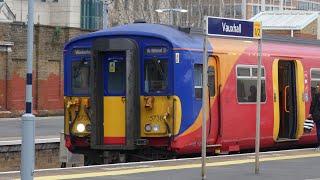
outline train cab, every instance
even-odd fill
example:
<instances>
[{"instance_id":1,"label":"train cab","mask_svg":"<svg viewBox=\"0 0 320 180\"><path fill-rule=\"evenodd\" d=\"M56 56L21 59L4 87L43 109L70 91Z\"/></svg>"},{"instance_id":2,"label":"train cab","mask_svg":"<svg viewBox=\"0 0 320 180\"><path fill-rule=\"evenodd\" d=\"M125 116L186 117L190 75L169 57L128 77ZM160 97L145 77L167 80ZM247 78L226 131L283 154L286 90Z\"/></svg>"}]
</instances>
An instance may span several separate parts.
<instances>
[{"instance_id":1,"label":"train cab","mask_svg":"<svg viewBox=\"0 0 320 180\"><path fill-rule=\"evenodd\" d=\"M124 32L125 28L115 28L106 32L98 32L74 39L65 46L65 131L67 148L75 152L84 152L89 149L116 151L133 151L145 146L160 147L167 149L175 148L175 137L180 133L182 116L181 101L175 89L181 90L181 82L189 83L193 79L192 74L184 79L175 77L180 70L178 66L193 66L191 61L180 62L180 58L187 55L178 51L182 40L187 44L198 39L185 38L185 33L166 26L158 25L163 33L159 35L159 29L150 30L149 34L138 31ZM131 29L140 29L140 25L129 25ZM173 35L178 39L172 40ZM153 25L146 25L146 27L153 27ZM201 53L197 53L200 58ZM192 107L192 103L187 106Z\"/></svg>"}]
</instances>

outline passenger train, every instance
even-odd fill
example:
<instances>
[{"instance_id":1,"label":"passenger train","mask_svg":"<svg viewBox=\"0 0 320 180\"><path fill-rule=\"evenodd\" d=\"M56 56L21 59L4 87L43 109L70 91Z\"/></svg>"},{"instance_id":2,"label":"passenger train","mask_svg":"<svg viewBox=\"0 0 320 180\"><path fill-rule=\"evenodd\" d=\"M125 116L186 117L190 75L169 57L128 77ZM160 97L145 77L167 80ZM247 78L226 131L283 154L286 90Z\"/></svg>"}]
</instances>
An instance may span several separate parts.
<instances>
[{"instance_id":1,"label":"passenger train","mask_svg":"<svg viewBox=\"0 0 320 180\"><path fill-rule=\"evenodd\" d=\"M257 42L253 41L225 38L208 38L207 49L208 73L203 75L203 39L202 32L195 29L156 24L140 23L133 23L95 32L77 37L69 41L64 48L65 144L71 152L85 154L86 164L94 164L129 161L131 159L162 159L201 152L202 88L208 89L207 104L207 152L215 153L240 151L254 148L255 142L257 63ZM320 81L320 43L316 40L297 39L285 37L264 36L262 41L261 102L261 148L309 144L317 143L315 130L307 134L303 132L304 121L308 114L313 91ZM208 76L208 87L202 87L202 76Z\"/></svg>"}]
</instances>

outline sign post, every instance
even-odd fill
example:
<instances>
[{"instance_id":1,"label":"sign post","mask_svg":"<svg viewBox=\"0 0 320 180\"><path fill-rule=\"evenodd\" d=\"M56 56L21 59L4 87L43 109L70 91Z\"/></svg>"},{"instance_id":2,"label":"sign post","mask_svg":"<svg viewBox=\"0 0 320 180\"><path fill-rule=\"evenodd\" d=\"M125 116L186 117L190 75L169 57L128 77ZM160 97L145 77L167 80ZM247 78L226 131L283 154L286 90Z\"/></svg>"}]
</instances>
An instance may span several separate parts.
<instances>
[{"instance_id":1,"label":"sign post","mask_svg":"<svg viewBox=\"0 0 320 180\"><path fill-rule=\"evenodd\" d=\"M259 172L259 159L260 137L260 115L261 93L261 53L262 51L261 42L262 35L261 22L258 22L242 20L234 19L205 16L204 18L203 35L203 53L203 78L202 107L203 112L202 127L202 180L206 180L206 122L207 118L206 116L207 108L206 104L207 86L207 66L208 56L207 52L208 42L207 37L229 37L249 39L254 39L258 40L258 59L257 92L257 98L256 121L256 130L255 153L255 173L258 174Z\"/></svg>"},{"instance_id":2,"label":"sign post","mask_svg":"<svg viewBox=\"0 0 320 180\"><path fill-rule=\"evenodd\" d=\"M21 180L33 180L34 176L34 171L35 149L35 117L32 113L32 75L33 53L34 17L34 0L28 0L28 26L27 35L28 33L27 40L27 63L26 86L26 113L22 117L22 134L21 157Z\"/></svg>"},{"instance_id":3,"label":"sign post","mask_svg":"<svg viewBox=\"0 0 320 180\"><path fill-rule=\"evenodd\" d=\"M202 126L202 172L201 177L202 175L202 180L205 180L206 178L206 168L205 170L206 164L206 118L206 101L207 95L206 97L207 92L207 88L206 90L207 84L207 75L206 77L207 71L207 28L204 28L203 31L203 46L204 50L203 57L203 76L202 100L202 107L203 111ZM205 16L204 20L204 24L207 24L207 19Z\"/></svg>"}]
</instances>

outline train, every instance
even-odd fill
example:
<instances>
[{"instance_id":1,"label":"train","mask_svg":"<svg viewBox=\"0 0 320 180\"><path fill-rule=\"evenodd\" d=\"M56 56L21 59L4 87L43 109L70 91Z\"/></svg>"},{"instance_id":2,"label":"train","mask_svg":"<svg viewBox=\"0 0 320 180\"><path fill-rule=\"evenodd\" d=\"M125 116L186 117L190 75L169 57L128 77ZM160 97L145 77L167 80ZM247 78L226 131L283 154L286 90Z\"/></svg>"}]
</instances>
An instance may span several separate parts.
<instances>
[{"instance_id":1,"label":"train","mask_svg":"<svg viewBox=\"0 0 320 180\"><path fill-rule=\"evenodd\" d=\"M197 154L201 152L201 134L203 110L202 105L202 90L206 87L207 125L207 152L213 154L238 152L255 148L256 105L258 45L256 41L242 39L209 37L207 46L208 52L206 56L208 61L207 74L203 74L203 34L202 29L137 22L90 33L73 38L64 46L64 92L65 112L64 131L66 147L73 153L84 154L86 165L119 162L141 159L148 160L174 158L182 155ZM262 39L261 94L261 120L260 148L266 148L312 144L317 142L315 130L304 134L303 125L308 114L312 95L320 82L320 42L315 40L264 35ZM203 76L207 76L209 86L203 87L202 80Z\"/></svg>"}]
</instances>

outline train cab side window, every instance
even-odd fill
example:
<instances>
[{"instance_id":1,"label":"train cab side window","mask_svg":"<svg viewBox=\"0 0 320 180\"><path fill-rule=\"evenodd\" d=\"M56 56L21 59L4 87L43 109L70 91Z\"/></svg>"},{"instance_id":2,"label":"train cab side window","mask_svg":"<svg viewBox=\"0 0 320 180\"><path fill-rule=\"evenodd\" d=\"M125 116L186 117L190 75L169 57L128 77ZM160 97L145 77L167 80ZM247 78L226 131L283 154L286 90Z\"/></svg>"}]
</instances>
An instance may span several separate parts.
<instances>
[{"instance_id":1,"label":"train cab side window","mask_svg":"<svg viewBox=\"0 0 320 180\"><path fill-rule=\"evenodd\" d=\"M318 87L320 84L320 69L311 69L311 77L310 75L311 79L310 77L311 84L310 82L311 86L311 98L313 97L316 92L317 85Z\"/></svg>"},{"instance_id":2,"label":"train cab side window","mask_svg":"<svg viewBox=\"0 0 320 180\"><path fill-rule=\"evenodd\" d=\"M160 93L167 92L168 90L168 60L164 59L158 59L154 57L155 58L150 59L146 59L144 62L144 89L146 93Z\"/></svg>"},{"instance_id":3,"label":"train cab side window","mask_svg":"<svg viewBox=\"0 0 320 180\"><path fill-rule=\"evenodd\" d=\"M237 66L237 98L239 103L254 103L256 102L257 90L256 86L257 84L257 66L248 66L242 65L244 66ZM262 67L261 72L261 102L265 102L266 100L265 78L265 72L264 67Z\"/></svg>"},{"instance_id":4,"label":"train cab side window","mask_svg":"<svg viewBox=\"0 0 320 180\"><path fill-rule=\"evenodd\" d=\"M89 62L85 59L80 59L82 60L74 61L72 63L72 93L77 94L88 94L90 89L89 90L90 80L90 67Z\"/></svg>"},{"instance_id":5,"label":"train cab side window","mask_svg":"<svg viewBox=\"0 0 320 180\"><path fill-rule=\"evenodd\" d=\"M198 99L202 99L202 80L203 68L202 64L194 64L194 82L195 98Z\"/></svg>"}]
</instances>

